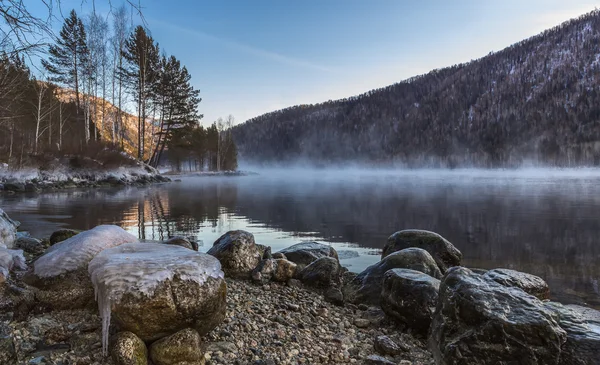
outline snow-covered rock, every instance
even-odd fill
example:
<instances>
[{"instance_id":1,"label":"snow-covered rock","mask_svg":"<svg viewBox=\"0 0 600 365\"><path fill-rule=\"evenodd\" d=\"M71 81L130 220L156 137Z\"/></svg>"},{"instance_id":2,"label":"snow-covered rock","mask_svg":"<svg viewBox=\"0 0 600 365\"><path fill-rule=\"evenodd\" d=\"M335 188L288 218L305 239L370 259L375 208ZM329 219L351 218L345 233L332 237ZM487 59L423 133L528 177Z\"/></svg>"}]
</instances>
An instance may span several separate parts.
<instances>
[{"instance_id":1,"label":"snow-covered rock","mask_svg":"<svg viewBox=\"0 0 600 365\"><path fill-rule=\"evenodd\" d=\"M29 284L39 289L36 293L36 299L41 307L55 310L81 308L94 302L94 290L87 270L88 264L97 254L106 249L131 242L137 242L137 238L119 227L112 225L101 225L87 231L82 232L49 248L44 255L37 259L33 264L34 268L32 273L28 273L23 279Z\"/></svg>"},{"instance_id":2,"label":"snow-covered rock","mask_svg":"<svg viewBox=\"0 0 600 365\"><path fill-rule=\"evenodd\" d=\"M4 282L8 277L10 272L15 268L23 270L27 269L24 256L22 250L16 250L8 249L4 247L0 247L0 283Z\"/></svg>"},{"instance_id":3,"label":"snow-covered rock","mask_svg":"<svg viewBox=\"0 0 600 365\"><path fill-rule=\"evenodd\" d=\"M0 243L8 247L12 247L13 244L16 238L16 232L19 225L19 222L13 220L9 218L7 214L0 208Z\"/></svg>"},{"instance_id":4,"label":"snow-covered rock","mask_svg":"<svg viewBox=\"0 0 600 365\"><path fill-rule=\"evenodd\" d=\"M132 332L145 341L151 341L174 333L185 328L192 328L204 335L214 328L224 319L226 306L226 285L220 262L212 256L175 245L169 245L150 243L129 243L102 251L89 264L88 270L94 286L99 310L103 320L103 347L106 352L111 318L120 330Z\"/></svg>"},{"instance_id":5,"label":"snow-covered rock","mask_svg":"<svg viewBox=\"0 0 600 365\"><path fill-rule=\"evenodd\" d=\"M87 268L88 263L99 253L105 249L117 246L125 243L138 242L137 238L120 227L113 225L101 225L92 229L80 233L66 240L51 246L44 255L34 262L34 274L41 278L54 277L72 271L83 268Z\"/></svg>"}]
</instances>

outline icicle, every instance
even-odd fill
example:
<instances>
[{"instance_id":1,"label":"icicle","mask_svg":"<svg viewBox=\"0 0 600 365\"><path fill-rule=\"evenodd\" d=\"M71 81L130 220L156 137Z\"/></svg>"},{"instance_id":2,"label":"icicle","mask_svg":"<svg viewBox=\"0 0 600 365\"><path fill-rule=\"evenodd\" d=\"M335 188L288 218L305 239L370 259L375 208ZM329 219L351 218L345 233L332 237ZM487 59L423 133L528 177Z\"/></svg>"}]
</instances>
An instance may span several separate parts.
<instances>
[{"instance_id":1,"label":"icicle","mask_svg":"<svg viewBox=\"0 0 600 365\"><path fill-rule=\"evenodd\" d=\"M88 265L88 269L95 291L99 312L102 318L102 338L103 354L107 355L111 312L112 306L119 303L124 294L153 296L154 290L163 282L170 280L177 276L181 280L193 281L199 284L203 283L210 277L223 279L224 275L219 261L214 257L178 246L150 243L128 243L116 247L104 250L95 257Z\"/></svg>"}]
</instances>

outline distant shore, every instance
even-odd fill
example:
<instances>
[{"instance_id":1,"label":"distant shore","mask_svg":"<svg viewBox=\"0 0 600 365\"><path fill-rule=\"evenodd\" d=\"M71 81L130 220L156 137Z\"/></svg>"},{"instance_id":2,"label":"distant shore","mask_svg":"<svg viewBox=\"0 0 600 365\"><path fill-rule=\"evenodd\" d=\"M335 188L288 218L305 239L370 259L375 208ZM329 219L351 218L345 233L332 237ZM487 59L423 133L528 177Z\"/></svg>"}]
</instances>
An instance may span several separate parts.
<instances>
[{"instance_id":1,"label":"distant shore","mask_svg":"<svg viewBox=\"0 0 600 365\"><path fill-rule=\"evenodd\" d=\"M197 171L185 172L167 171L162 173L163 176L169 176L176 177L174 176L187 177L204 177L227 176L255 176L260 174L255 172L249 171L243 171L237 170L235 171Z\"/></svg>"},{"instance_id":2,"label":"distant shore","mask_svg":"<svg viewBox=\"0 0 600 365\"><path fill-rule=\"evenodd\" d=\"M120 167L120 168L104 170L78 169L46 171L38 169L31 169L12 171L4 171L0 170L0 194L29 193L34 193L46 191L51 191L80 188L90 188L120 186L142 186L157 183L162 183L171 182L170 178L164 176L154 169L141 167Z\"/></svg>"}]
</instances>

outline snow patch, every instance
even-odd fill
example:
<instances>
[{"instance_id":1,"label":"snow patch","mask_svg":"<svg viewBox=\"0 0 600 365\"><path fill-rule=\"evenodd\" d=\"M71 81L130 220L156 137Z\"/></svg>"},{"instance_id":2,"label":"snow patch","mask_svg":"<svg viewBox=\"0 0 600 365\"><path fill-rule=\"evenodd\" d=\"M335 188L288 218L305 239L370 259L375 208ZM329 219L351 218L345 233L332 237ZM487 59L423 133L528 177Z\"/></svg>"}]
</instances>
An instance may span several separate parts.
<instances>
[{"instance_id":1,"label":"snow patch","mask_svg":"<svg viewBox=\"0 0 600 365\"><path fill-rule=\"evenodd\" d=\"M15 268L22 270L26 270L27 266L25 262L25 258L22 250L14 250L8 249L4 247L0 247L0 278L7 278L10 272Z\"/></svg>"},{"instance_id":2,"label":"snow patch","mask_svg":"<svg viewBox=\"0 0 600 365\"><path fill-rule=\"evenodd\" d=\"M124 230L120 227L113 225L100 225L90 230L85 231L62 242L56 244L48 249L44 255L34 262L34 272L36 276L43 278L52 277L56 276L85 267L97 254L106 249L114 247L125 243L138 242L137 238Z\"/></svg>"},{"instance_id":3,"label":"snow patch","mask_svg":"<svg viewBox=\"0 0 600 365\"><path fill-rule=\"evenodd\" d=\"M170 245L151 243L129 243L102 251L88 264L88 269L94 288L100 314L102 318L102 339L103 351L106 355L112 306L118 303L125 294L132 294L138 297L142 295L151 296L160 283L170 280L177 276L180 280L196 282L201 285L210 277L217 278L224 278L220 262L212 256L175 245Z\"/></svg>"},{"instance_id":4,"label":"snow patch","mask_svg":"<svg viewBox=\"0 0 600 365\"><path fill-rule=\"evenodd\" d=\"M19 223L9 218L7 214L0 208L0 243L6 247L11 247L16 239L16 233Z\"/></svg>"}]
</instances>

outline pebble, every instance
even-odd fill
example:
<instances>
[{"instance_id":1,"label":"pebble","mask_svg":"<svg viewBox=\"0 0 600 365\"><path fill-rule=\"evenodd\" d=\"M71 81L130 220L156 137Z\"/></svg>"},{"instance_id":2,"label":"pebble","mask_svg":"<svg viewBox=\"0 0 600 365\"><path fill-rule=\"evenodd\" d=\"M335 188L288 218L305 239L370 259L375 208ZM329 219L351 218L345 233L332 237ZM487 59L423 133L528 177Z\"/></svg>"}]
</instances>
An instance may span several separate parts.
<instances>
[{"instance_id":1,"label":"pebble","mask_svg":"<svg viewBox=\"0 0 600 365\"><path fill-rule=\"evenodd\" d=\"M227 279L227 316L220 325L202 339L205 352L206 365L238 365L261 364L267 365L350 364L390 364L373 362L375 343L379 337L386 336L401 349L395 355L386 354L388 361L394 364L411 365L433 365L434 361L423 342L408 334L400 332L393 321L381 321L377 326L372 324L377 312L369 308L352 305L337 306L326 301L322 295L295 285L270 283L267 288L244 281ZM79 310L32 314L23 321L10 323L18 358L16 363L27 364L36 350L38 343L52 340L51 344L67 343L71 347L68 351L56 348L44 355L46 361L40 363L95 365L107 364L107 359L102 356L100 343L101 335L101 320L95 307Z\"/></svg>"}]
</instances>

